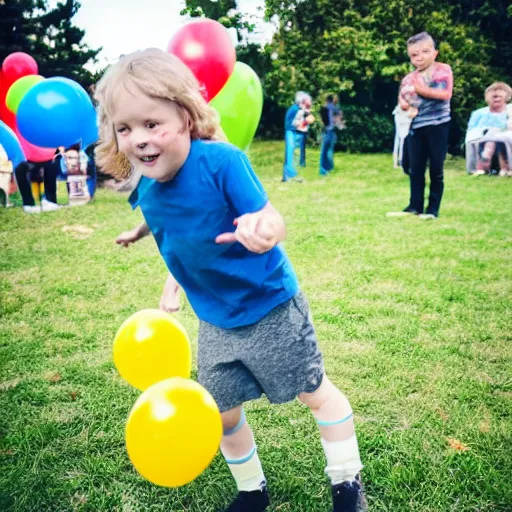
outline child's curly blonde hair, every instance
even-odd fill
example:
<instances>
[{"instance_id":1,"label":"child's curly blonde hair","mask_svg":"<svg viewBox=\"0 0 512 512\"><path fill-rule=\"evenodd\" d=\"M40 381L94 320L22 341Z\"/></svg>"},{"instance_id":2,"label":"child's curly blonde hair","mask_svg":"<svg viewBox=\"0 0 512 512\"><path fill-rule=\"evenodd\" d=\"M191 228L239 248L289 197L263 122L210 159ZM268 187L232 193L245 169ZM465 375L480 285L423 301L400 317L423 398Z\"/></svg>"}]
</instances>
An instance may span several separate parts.
<instances>
[{"instance_id":1,"label":"child's curly blonde hair","mask_svg":"<svg viewBox=\"0 0 512 512\"><path fill-rule=\"evenodd\" d=\"M100 139L95 151L97 165L106 173L118 179L128 178L131 171L131 166L125 154L119 151L115 131L112 120L114 102L119 89L123 87L136 96L141 94L174 102L182 113L185 121L188 117L188 128L192 139L225 140L225 136L220 127L217 112L207 104L201 92L200 85L188 67L176 56L157 49L149 49L142 51L138 51L123 57L118 63L108 69L97 85L95 92L95 97L98 103L98 110L100 129Z\"/></svg>"}]
</instances>

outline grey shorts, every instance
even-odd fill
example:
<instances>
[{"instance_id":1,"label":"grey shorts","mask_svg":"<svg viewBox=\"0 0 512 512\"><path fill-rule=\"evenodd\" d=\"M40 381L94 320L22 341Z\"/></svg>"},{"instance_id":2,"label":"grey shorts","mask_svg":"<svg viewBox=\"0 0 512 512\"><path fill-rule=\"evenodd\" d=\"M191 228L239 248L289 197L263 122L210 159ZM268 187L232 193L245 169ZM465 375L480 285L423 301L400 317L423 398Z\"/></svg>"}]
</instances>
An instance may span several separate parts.
<instances>
[{"instance_id":1,"label":"grey shorts","mask_svg":"<svg viewBox=\"0 0 512 512\"><path fill-rule=\"evenodd\" d=\"M292 400L301 393L315 391L321 383L324 372L322 357L317 345L317 341L307 301L300 292L291 299L275 308L256 324L232 329L225 329L200 321L198 341L198 363L199 371L198 380L212 395L222 412L229 410L247 401L259 398L264 393L272 403L282 403Z\"/></svg>"}]
</instances>

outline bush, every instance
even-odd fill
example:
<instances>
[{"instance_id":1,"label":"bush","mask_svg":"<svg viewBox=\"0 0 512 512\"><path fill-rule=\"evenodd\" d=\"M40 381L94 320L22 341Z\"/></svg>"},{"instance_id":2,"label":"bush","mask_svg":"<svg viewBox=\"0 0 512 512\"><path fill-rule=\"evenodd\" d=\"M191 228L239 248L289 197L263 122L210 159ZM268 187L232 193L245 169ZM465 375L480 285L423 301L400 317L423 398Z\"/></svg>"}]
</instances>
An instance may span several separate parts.
<instances>
[{"instance_id":1,"label":"bush","mask_svg":"<svg viewBox=\"0 0 512 512\"><path fill-rule=\"evenodd\" d=\"M343 112L346 123L346 128L342 131L338 133L338 141L336 149L357 153L391 152L393 148L394 134L394 120L392 114L381 114L373 112L368 106L343 106Z\"/></svg>"}]
</instances>

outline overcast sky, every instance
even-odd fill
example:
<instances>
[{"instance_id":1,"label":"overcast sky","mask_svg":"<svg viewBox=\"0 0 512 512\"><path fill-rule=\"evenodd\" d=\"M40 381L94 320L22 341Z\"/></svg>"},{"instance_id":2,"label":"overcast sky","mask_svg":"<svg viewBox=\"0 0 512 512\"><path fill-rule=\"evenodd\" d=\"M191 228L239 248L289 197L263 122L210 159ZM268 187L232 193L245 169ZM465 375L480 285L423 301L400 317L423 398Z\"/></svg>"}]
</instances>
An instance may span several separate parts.
<instances>
[{"instance_id":1,"label":"overcast sky","mask_svg":"<svg viewBox=\"0 0 512 512\"><path fill-rule=\"evenodd\" d=\"M73 23L86 31L84 41L92 48L104 47L99 56L100 66L117 59L119 55L150 47L166 48L169 40L179 27L188 20L179 16L180 11L184 6L184 0L141 0L137 1L115 0L81 0L81 7L74 19ZM258 15L258 7L264 7L264 0L238 0L239 10L246 14ZM270 40L272 32L270 28L262 23L259 31L261 40ZM57 3L55 0L49 3Z\"/></svg>"}]
</instances>

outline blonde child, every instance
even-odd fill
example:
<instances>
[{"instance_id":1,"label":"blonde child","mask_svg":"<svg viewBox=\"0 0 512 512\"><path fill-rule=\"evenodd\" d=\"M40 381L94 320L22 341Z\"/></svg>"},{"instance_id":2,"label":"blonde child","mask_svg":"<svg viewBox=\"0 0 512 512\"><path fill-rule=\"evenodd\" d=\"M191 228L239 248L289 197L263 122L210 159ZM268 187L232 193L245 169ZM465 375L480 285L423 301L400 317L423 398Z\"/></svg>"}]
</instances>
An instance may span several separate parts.
<instances>
[{"instance_id":1,"label":"blonde child","mask_svg":"<svg viewBox=\"0 0 512 512\"><path fill-rule=\"evenodd\" d=\"M147 50L126 56L108 71L97 86L96 95L99 104L101 140L96 150L98 164L118 178L126 176L132 166L142 177L129 200L133 208L140 207L146 221L134 233L133 241L151 233L171 273L182 287L199 320L198 353L199 380L214 397L221 411L224 429L221 450L240 492L227 511L256 512L265 510L269 503L266 482L251 429L245 419L243 403L265 394L272 403L283 403L297 397L310 408L318 424L327 461L326 471L332 481L333 511L361 511L364 499L358 474L362 469L350 403L325 375L306 299L299 290L296 275L280 243L285 237L285 227L282 217L272 205L244 153L223 141L216 114L204 101L198 83L188 68L178 58L159 50Z\"/></svg>"}]
</instances>

